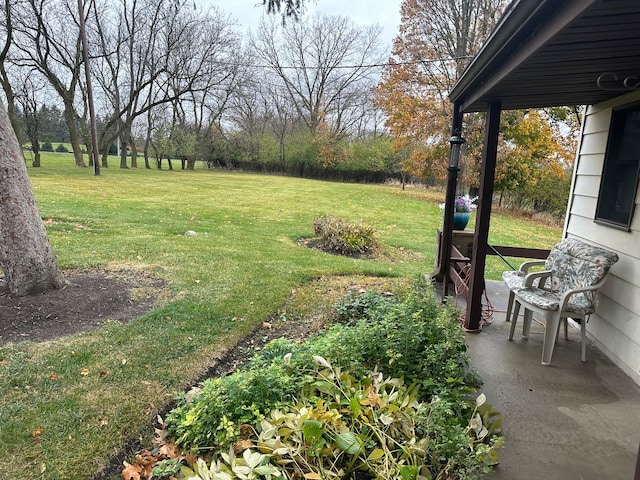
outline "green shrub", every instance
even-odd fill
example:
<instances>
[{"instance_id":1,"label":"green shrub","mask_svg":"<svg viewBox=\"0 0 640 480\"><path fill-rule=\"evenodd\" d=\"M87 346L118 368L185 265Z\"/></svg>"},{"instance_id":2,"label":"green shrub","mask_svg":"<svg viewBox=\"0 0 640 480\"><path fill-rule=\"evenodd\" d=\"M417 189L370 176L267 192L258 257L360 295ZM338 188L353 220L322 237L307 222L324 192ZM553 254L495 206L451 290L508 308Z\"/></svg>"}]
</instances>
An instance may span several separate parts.
<instances>
[{"instance_id":1,"label":"green shrub","mask_svg":"<svg viewBox=\"0 0 640 480\"><path fill-rule=\"evenodd\" d=\"M178 444L192 450L223 446L234 440L240 423L255 423L272 409L282 407L299 394L301 388L308 383L309 375L315 368L315 357L319 356L330 359L334 365L357 377L366 376L370 370L376 368L391 377L404 378L406 384L418 384L421 400L428 401L437 396L457 407L453 417L463 429L466 424L464 418L469 408L465 400L469 392L478 385L477 378L469 372L464 335L457 322L457 312L448 307L442 307L428 283L420 278L405 298L384 298L371 293L363 294L364 301L357 296L341 303L338 309L344 312L351 311L354 316L343 314L346 324L335 324L326 331L301 344L283 339L271 342L241 371L231 376L204 381L201 392L191 401L184 400L166 419L170 434L174 436ZM377 306L370 308L359 308L364 304Z\"/></svg>"},{"instance_id":2,"label":"green shrub","mask_svg":"<svg viewBox=\"0 0 640 480\"><path fill-rule=\"evenodd\" d=\"M55 151L61 153L68 153L69 151L67 147L63 144L61 143L56 147Z\"/></svg>"},{"instance_id":3,"label":"green shrub","mask_svg":"<svg viewBox=\"0 0 640 480\"><path fill-rule=\"evenodd\" d=\"M201 389L184 396L181 404L168 415L166 422L169 426L168 432L175 438L177 443L195 451L200 447L207 448L214 446L226 445L237 438L240 424L253 423L274 408L281 406L295 394L298 388L295 377L288 375L283 364L275 362L260 369L242 370L228 376L206 380Z\"/></svg>"},{"instance_id":4,"label":"green shrub","mask_svg":"<svg viewBox=\"0 0 640 480\"><path fill-rule=\"evenodd\" d=\"M48 142L44 142L40 147L40 151L45 152L53 152L54 150L53 145L50 143L52 142L46 141Z\"/></svg>"},{"instance_id":5,"label":"green shrub","mask_svg":"<svg viewBox=\"0 0 640 480\"><path fill-rule=\"evenodd\" d=\"M319 238L321 248L327 251L335 252L348 255L355 254L370 253L379 245L375 237L375 231L373 227L362 223L352 223L337 217L327 215L318 217L314 221L314 229L315 233Z\"/></svg>"},{"instance_id":6,"label":"green shrub","mask_svg":"<svg viewBox=\"0 0 640 480\"><path fill-rule=\"evenodd\" d=\"M358 320L366 318L372 318L377 314L381 314L390 308L392 301L387 295L386 298L383 294L374 290L357 294L353 292L349 292L345 298L335 306L335 320L340 323L349 324L355 324Z\"/></svg>"}]
</instances>

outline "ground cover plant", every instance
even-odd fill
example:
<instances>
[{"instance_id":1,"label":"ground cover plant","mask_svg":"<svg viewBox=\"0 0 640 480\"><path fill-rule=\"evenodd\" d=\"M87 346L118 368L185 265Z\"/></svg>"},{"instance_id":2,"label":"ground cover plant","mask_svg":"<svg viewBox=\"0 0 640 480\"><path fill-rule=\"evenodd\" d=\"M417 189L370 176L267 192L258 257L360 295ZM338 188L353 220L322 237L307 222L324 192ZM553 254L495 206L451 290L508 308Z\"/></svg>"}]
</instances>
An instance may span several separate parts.
<instances>
[{"instance_id":1,"label":"ground cover plant","mask_svg":"<svg viewBox=\"0 0 640 480\"><path fill-rule=\"evenodd\" d=\"M6 456L0 466L0 478L41 479L92 479L130 437L138 438L163 407L205 373L227 351L265 321L275 318L296 319L290 311L281 311L286 300L303 295L301 287L317 279L359 276L396 282L433 270L436 229L441 225L441 192L374 185L356 185L226 172L104 169L98 178L88 169L76 169L67 153L44 153L40 169L28 169L38 204L59 263L64 270L129 272L133 280L136 272L162 280L157 291L158 307L126 323L110 318L98 318L100 326L94 330L44 342L9 343L0 347L0 447ZM361 220L375 227L383 248L412 254L359 259L328 254L300 246L297 240L313 236L313 218L328 214ZM493 216L492 234L499 244L546 247L556 242L561 232L504 215ZM308 308L328 294L324 293L305 299L299 308ZM492 278L498 278L501 267L493 268ZM190 229L197 235L184 235Z\"/></svg>"},{"instance_id":2,"label":"ground cover plant","mask_svg":"<svg viewBox=\"0 0 640 480\"><path fill-rule=\"evenodd\" d=\"M359 478L444 478L473 479L496 463L501 420L483 398L470 402L470 394L478 385L478 380L469 370L463 333L458 324L458 312L450 307L442 307L427 281L418 279L407 294L390 296L373 291L348 297L337 306L339 323L301 343L284 339L271 342L252 359L246 367L228 376L208 380L182 397L181 403L165 420L165 435L184 450L156 467L155 476L164 469L167 461L186 460L189 452L201 455L198 461L192 455L190 468L182 468L180 478L272 478L350 478L358 472ZM151 467L146 460L143 465L126 467L129 472Z\"/></svg>"}]
</instances>

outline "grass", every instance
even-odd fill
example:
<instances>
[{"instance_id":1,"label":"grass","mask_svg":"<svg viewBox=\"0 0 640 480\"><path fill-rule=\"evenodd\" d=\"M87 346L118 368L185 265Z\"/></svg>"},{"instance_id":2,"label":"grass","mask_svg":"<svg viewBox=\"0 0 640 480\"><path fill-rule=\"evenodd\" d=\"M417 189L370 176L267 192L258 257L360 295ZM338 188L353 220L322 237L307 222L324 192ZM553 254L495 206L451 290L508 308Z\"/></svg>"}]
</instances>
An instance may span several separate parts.
<instances>
[{"instance_id":1,"label":"grass","mask_svg":"<svg viewBox=\"0 0 640 480\"><path fill-rule=\"evenodd\" d=\"M107 320L99 330L42 344L22 343L0 347L0 446L5 458L0 464L0 478L41 479L90 479L127 437L137 434L174 395L207 369L218 354L279 310L292 291L313 279L352 275L404 279L433 271L436 228L441 224L440 194L425 190L392 188L378 185L343 184L291 178L208 171L120 170L116 160L96 178L89 169L75 169L71 154L43 153L41 169L28 168L42 217L49 220L48 234L62 269L137 267L165 279L170 286L170 301L162 307L125 325ZM313 235L313 219L325 213L373 225L390 253L379 260L350 259L300 247L296 240ZM498 214L492 218L491 243L548 248L560 238L560 230ZM489 261L488 276L496 279L505 268L497 258ZM196 237L184 236L186 230L197 231Z\"/></svg>"}]
</instances>

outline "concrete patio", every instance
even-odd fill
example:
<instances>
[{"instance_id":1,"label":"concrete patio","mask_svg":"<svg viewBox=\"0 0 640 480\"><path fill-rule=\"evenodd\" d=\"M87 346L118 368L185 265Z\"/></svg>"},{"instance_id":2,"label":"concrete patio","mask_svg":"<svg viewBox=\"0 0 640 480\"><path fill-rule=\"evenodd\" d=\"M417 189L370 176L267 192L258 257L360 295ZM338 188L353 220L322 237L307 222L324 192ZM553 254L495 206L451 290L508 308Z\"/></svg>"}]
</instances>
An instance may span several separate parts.
<instances>
[{"instance_id":1,"label":"concrete patio","mask_svg":"<svg viewBox=\"0 0 640 480\"><path fill-rule=\"evenodd\" d=\"M580 361L580 335L578 330L570 327L569 342L565 341L562 334L555 348L551 367L541 366L543 327L534 321L528 341L521 337L521 317L513 342L507 341L510 325L505 319L508 292L502 282L488 281L487 286L488 298L495 309L491 324L485 326L480 334L467 334L467 342L473 368L479 372L485 383L481 391L486 394L488 400L504 417L503 431L506 445L500 452L500 464L488 478L510 480L567 480L640 479L636 468L640 439L640 388L626 375L591 344L587 345L587 363ZM458 299L458 306L464 306L464 302Z\"/></svg>"}]
</instances>

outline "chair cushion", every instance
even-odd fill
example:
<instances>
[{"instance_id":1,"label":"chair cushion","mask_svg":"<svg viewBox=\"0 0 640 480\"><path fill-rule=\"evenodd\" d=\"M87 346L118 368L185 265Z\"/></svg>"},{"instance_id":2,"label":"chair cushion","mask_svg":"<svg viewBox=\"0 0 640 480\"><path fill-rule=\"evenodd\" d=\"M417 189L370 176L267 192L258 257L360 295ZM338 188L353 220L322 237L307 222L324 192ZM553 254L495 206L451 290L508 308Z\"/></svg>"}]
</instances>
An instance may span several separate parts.
<instances>
[{"instance_id":1,"label":"chair cushion","mask_svg":"<svg viewBox=\"0 0 640 480\"><path fill-rule=\"evenodd\" d=\"M556 311L559 309L560 299L560 295L554 292L541 289L537 287L521 287L513 289L513 293L524 302L531 304L543 310ZM595 312L595 306L593 302L587 300L585 296L581 294L577 294L571 296L567 306L566 311L577 314L587 315Z\"/></svg>"},{"instance_id":2,"label":"chair cushion","mask_svg":"<svg viewBox=\"0 0 640 480\"><path fill-rule=\"evenodd\" d=\"M505 271L502 275L503 280L509 289L509 290L513 290L517 288L522 287L525 275L525 273L521 271Z\"/></svg>"},{"instance_id":3,"label":"chair cushion","mask_svg":"<svg viewBox=\"0 0 640 480\"><path fill-rule=\"evenodd\" d=\"M611 266L618 261L618 255L613 252L597 247L588 244L576 239L568 238L554 246L545 263L545 269L550 270L551 274L549 288L559 296L567 290L594 285L602 279L608 272ZM595 292L578 293L571 302L593 310L596 296Z\"/></svg>"}]
</instances>

